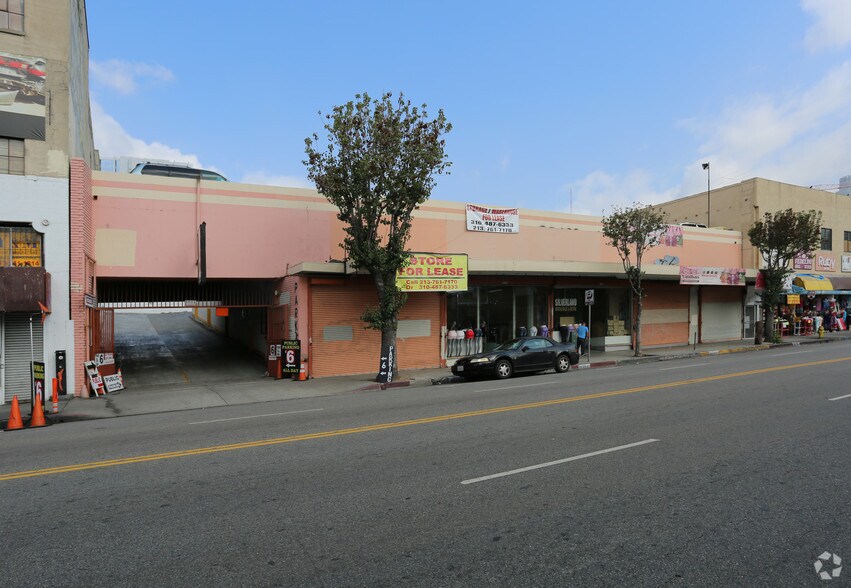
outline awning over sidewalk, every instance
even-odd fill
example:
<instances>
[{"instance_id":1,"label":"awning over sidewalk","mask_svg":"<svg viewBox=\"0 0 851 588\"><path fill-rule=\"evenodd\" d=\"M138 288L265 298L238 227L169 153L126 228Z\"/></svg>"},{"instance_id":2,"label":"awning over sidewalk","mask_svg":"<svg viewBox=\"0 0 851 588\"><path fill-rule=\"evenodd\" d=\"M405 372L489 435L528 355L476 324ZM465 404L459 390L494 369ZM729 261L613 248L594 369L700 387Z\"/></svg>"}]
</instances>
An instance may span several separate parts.
<instances>
[{"instance_id":1,"label":"awning over sidewalk","mask_svg":"<svg viewBox=\"0 0 851 588\"><path fill-rule=\"evenodd\" d=\"M796 286L806 291L816 292L831 291L835 289L833 285L829 279L822 275L816 274L796 274L793 280L793 286Z\"/></svg>"},{"instance_id":2,"label":"awning over sidewalk","mask_svg":"<svg viewBox=\"0 0 851 588\"><path fill-rule=\"evenodd\" d=\"M835 290L840 291L851 291L851 277L841 277L839 278L831 278L831 282Z\"/></svg>"}]
</instances>

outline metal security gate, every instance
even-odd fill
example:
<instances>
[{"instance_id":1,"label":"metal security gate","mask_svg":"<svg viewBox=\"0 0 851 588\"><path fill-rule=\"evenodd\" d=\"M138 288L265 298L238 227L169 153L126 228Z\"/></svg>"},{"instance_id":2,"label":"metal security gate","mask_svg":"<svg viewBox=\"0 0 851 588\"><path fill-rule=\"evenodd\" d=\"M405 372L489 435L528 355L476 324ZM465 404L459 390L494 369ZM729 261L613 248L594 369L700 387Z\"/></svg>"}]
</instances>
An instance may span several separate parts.
<instances>
[{"instance_id":1,"label":"metal security gate","mask_svg":"<svg viewBox=\"0 0 851 588\"><path fill-rule=\"evenodd\" d=\"M38 314L34 315L30 323L31 313L6 313L5 318L5 329L4 370L5 381L4 390L4 402L11 402L14 395L18 395L18 400L29 402L31 390L31 361L43 361L43 351L44 345L43 328ZM32 323L32 346L31 348L30 327Z\"/></svg>"},{"instance_id":2,"label":"metal security gate","mask_svg":"<svg viewBox=\"0 0 851 588\"><path fill-rule=\"evenodd\" d=\"M114 309L107 309L89 308L89 350L88 359L93 359L97 353L114 353Z\"/></svg>"}]
</instances>

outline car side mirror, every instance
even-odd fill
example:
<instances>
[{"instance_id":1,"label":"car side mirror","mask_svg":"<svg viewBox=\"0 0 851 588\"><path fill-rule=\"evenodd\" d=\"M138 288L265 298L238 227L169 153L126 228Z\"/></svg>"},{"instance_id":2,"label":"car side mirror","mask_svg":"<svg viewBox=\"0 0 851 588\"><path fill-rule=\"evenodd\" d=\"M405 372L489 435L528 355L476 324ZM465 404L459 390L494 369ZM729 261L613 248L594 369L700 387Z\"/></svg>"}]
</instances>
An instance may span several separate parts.
<instances>
[{"instance_id":1,"label":"car side mirror","mask_svg":"<svg viewBox=\"0 0 851 588\"><path fill-rule=\"evenodd\" d=\"M523 346L521 350L523 352L525 352L529 350L529 347L527 346Z\"/></svg>"}]
</instances>

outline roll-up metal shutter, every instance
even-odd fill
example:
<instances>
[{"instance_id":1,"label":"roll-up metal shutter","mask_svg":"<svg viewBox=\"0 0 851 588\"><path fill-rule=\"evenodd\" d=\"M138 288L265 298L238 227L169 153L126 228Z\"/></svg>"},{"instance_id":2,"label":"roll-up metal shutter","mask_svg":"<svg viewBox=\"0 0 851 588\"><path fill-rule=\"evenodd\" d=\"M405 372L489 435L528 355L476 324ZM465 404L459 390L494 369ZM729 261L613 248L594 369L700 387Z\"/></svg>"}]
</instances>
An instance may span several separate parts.
<instances>
[{"instance_id":1,"label":"roll-up metal shutter","mask_svg":"<svg viewBox=\"0 0 851 588\"><path fill-rule=\"evenodd\" d=\"M365 324L359 319L367 306L375 306L378 302L374 287L370 284L348 284L344 286L315 285L311 287L311 329L312 377L378 372L381 336L378 331L364 328ZM400 327L397 332L398 366L402 370L440 366L440 337L439 294L432 292L417 292L409 295L408 300L399 314Z\"/></svg>"},{"instance_id":2,"label":"roll-up metal shutter","mask_svg":"<svg viewBox=\"0 0 851 588\"><path fill-rule=\"evenodd\" d=\"M43 361L43 327L38 316L34 317L32 323L32 356L30 337L30 313L6 313L5 318L5 327L4 372L5 376L4 393L5 402L11 402L13 396L17 395L19 401L30 401L31 374L31 361Z\"/></svg>"},{"instance_id":3,"label":"roll-up metal shutter","mask_svg":"<svg viewBox=\"0 0 851 588\"><path fill-rule=\"evenodd\" d=\"M701 342L725 341L742 339L743 335L743 289L732 286L721 286L717 287L703 287L701 295Z\"/></svg>"}]
</instances>

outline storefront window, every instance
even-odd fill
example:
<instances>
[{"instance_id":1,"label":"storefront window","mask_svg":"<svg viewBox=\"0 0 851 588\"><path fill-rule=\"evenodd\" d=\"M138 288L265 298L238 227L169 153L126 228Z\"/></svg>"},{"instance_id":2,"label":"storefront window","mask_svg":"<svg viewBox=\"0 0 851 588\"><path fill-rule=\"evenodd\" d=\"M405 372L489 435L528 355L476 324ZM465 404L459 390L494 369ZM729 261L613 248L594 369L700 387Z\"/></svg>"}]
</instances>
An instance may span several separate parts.
<instances>
[{"instance_id":1,"label":"storefront window","mask_svg":"<svg viewBox=\"0 0 851 588\"><path fill-rule=\"evenodd\" d=\"M503 342L520 335L522 326L529 335L533 324L539 330L547 321L548 312L547 305L548 287L493 285L470 287L467 292L447 295L447 326L449 330L470 329L481 329L484 340L483 349L490 349Z\"/></svg>"},{"instance_id":2,"label":"storefront window","mask_svg":"<svg viewBox=\"0 0 851 588\"><path fill-rule=\"evenodd\" d=\"M42 235L31 227L21 226L0 226L0 267L42 267L43 263L42 252Z\"/></svg>"},{"instance_id":3,"label":"storefront window","mask_svg":"<svg viewBox=\"0 0 851 588\"><path fill-rule=\"evenodd\" d=\"M609 288L595 288L595 303L591 309L590 332L592 338L630 335L630 298L629 291L625 289ZM556 327L563 325L577 324L581 322L589 323L588 307L584 304L586 288L573 289L569 288L555 288L554 313Z\"/></svg>"}]
</instances>

